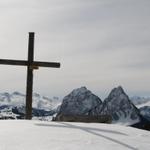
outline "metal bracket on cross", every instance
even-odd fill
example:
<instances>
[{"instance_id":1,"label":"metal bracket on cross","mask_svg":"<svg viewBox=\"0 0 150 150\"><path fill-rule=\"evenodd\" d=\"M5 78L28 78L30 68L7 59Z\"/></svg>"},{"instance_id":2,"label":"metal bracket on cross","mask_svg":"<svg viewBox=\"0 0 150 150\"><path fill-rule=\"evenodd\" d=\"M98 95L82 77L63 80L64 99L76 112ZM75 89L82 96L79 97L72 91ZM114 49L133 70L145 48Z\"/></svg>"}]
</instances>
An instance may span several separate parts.
<instances>
[{"instance_id":1,"label":"metal bracket on cross","mask_svg":"<svg viewBox=\"0 0 150 150\"><path fill-rule=\"evenodd\" d=\"M31 64L30 69L34 70L38 70L39 68L39 66L32 65Z\"/></svg>"}]
</instances>

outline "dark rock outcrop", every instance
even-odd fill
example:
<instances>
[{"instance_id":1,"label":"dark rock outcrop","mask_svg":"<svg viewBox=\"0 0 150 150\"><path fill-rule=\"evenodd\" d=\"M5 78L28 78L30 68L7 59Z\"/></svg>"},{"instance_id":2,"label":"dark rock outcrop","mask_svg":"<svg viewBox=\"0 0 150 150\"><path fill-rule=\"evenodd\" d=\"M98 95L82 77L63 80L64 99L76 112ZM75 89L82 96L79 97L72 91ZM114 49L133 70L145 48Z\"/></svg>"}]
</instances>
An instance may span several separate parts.
<instances>
[{"instance_id":1,"label":"dark rock outcrop","mask_svg":"<svg viewBox=\"0 0 150 150\"><path fill-rule=\"evenodd\" d=\"M94 116L98 115L98 112L99 110L102 106L102 102L100 98L95 95L85 87L82 87L74 90L68 95L64 98L61 107L60 105L60 109L56 117L57 118L64 115L65 117L66 115L73 116Z\"/></svg>"}]
</instances>

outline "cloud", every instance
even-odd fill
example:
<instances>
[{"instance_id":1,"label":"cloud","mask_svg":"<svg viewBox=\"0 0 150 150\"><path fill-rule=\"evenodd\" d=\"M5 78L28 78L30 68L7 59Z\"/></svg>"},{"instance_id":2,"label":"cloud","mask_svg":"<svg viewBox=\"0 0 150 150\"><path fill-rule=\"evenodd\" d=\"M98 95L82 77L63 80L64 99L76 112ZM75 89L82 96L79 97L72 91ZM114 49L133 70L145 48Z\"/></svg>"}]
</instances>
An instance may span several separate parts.
<instances>
[{"instance_id":1,"label":"cloud","mask_svg":"<svg viewBox=\"0 0 150 150\"><path fill-rule=\"evenodd\" d=\"M0 36L0 50L1 58L22 59L27 59L27 53L28 31L36 31L35 48L35 60L52 61L60 61L62 64L62 68L57 70L42 69L37 73L35 73L35 90L48 94L53 88L53 95L64 95L65 91L69 91L76 87L84 85L88 87L99 94L101 93L105 93L103 89L113 88L115 86L122 84L130 91L137 94L141 90L143 94L147 93L149 86L146 82L149 80L150 60L149 62L150 50L149 51L150 43L149 41L150 37L150 23L149 19L150 11L150 0L106 0L75 0L37 0L25 0L27 1L19 0L1 0L0 5L0 17L1 21ZM7 83L2 80L8 79L11 72L9 69L1 73L0 83L6 84L5 89L11 87L12 82ZM23 74L19 81L18 76L12 78L12 80L21 83L23 78ZM16 84L16 88L21 89L24 87ZM130 84L131 82L135 84L134 86ZM142 79L143 83L138 79ZM0 89L4 90L2 86Z\"/></svg>"}]
</instances>

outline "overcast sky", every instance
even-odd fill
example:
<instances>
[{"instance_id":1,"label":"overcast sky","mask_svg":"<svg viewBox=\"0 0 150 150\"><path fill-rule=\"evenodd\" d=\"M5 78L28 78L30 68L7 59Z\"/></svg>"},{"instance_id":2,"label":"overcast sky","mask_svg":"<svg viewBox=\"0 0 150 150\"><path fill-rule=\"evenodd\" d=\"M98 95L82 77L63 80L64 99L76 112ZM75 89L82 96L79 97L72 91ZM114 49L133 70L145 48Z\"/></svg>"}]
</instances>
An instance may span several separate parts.
<instances>
[{"instance_id":1,"label":"overcast sky","mask_svg":"<svg viewBox=\"0 0 150 150\"><path fill-rule=\"evenodd\" d=\"M34 91L49 96L59 96L63 97L75 88L85 86L93 92L102 98L106 97L112 88L122 85L128 95L150 96L150 0L0 0L0 58L19 59L27 59L28 37L28 32L35 32L35 60L46 61L56 61L61 62L61 69L47 68L41 68L37 71L34 72ZM0 65L0 92L9 91L7 92L18 91L25 93L26 87L26 67L20 67Z\"/></svg>"}]
</instances>

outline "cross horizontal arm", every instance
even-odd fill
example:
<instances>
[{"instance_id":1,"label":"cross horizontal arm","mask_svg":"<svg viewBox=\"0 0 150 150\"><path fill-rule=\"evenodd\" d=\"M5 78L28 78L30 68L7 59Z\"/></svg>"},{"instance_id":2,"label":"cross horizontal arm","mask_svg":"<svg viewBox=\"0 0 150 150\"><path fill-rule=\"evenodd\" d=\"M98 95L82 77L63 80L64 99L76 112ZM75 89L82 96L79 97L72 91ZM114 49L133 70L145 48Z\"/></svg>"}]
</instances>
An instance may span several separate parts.
<instances>
[{"instance_id":1,"label":"cross horizontal arm","mask_svg":"<svg viewBox=\"0 0 150 150\"><path fill-rule=\"evenodd\" d=\"M24 66L28 66L28 61L22 60L14 60L4 59L0 59L0 64L9 65L17 65ZM60 63L54 62L46 62L34 61L32 64L33 66L46 67L60 68Z\"/></svg>"},{"instance_id":2,"label":"cross horizontal arm","mask_svg":"<svg viewBox=\"0 0 150 150\"><path fill-rule=\"evenodd\" d=\"M56 62L46 62L34 61L33 64L33 66L46 67L59 68L60 68L60 63Z\"/></svg>"},{"instance_id":3,"label":"cross horizontal arm","mask_svg":"<svg viewBox=\"0 0 150 150\"><path fill-rule=\"evenodd\" d=\"M28 64L28 62L23 60L14 60L4 59L0 59L0 64L7 65L16 65L27 66Z\"/></svg>"}]
</instances>

